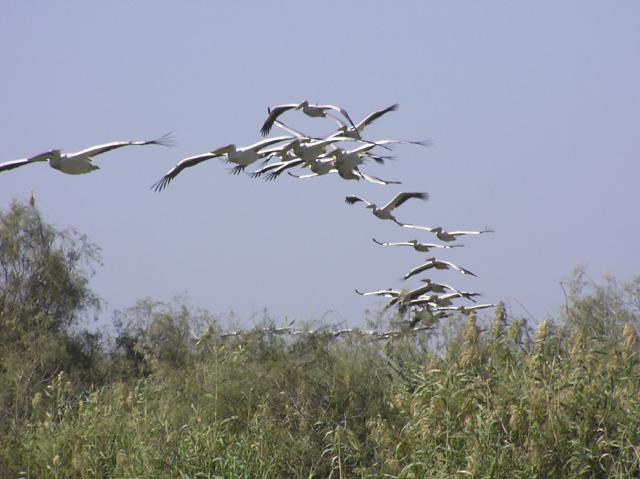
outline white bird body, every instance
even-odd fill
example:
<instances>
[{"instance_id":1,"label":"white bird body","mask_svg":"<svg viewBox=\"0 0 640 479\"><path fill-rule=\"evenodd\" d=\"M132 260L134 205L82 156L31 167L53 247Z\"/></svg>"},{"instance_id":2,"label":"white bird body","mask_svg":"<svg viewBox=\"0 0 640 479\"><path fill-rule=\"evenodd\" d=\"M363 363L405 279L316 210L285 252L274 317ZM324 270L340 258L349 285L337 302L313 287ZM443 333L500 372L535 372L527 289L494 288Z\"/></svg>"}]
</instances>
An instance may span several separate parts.
<instances>
[{"instance_id":1,"label":"white bird body","mask_svg":"<svg viewBox=\"0 0 640 479\"><path fill-rule=\"evenodd\" d=\"M440 245L424 243L421 243L414 239L407 242L391 243L384 243L380 242L373 238L374 242L380 245L387 246L409 246L413 247L416 251L421 252L428 252L432 248L442 248L447 249L457 247L462 247L465 245Z\"/></svg>"},{"instance_id":2,"label":"white bird body","mask_svg":"<svg viewBox=\"0 0 640 479\"><path fill-rule=\"evenodd\" d=\"M353 123L346 111L344 109L331 105L310 105L306 100L299 104L290 104L277 106L269 109L269 114L261 130L261 134L265 137L269 133L273 125L278 117L285 112L292 109L297 110L301 109L303 113L310 117L317 118L330 116L335 119L336 118L328 113L329 110L333 110L338 112L344 116L353 127Z\"/></svg>"},{"instance_id":3,"label":"white bird body","mask_svg":"<svg viewBox=\"0 0 640 479\"><path fill-rule=\"evenodd\" d=\"M73 175L77 175L89 173L100 168L93 164L92 160L97 156L106 152L126 146L140 146L154 144L165 146L173 146L173 138L168 134L155 140L140 142L114 142L96 146L86 149L76 153L63 154L61 150L55 149L27 159L8 162L0 164L0 172L10 170L28 164L38 162L48 161L51 167L66 174Z\"/></svg>"},{"instance_id":4,"label":"white bird body","mask_svg":"<svg viewBox=\"0 0 640 479\"><path fill-rule=\"evenodd\" d=\"M434 257L433 257L426 260L425 264L415 268L405 275L403 279L407 279L410 277L432 268L436 269L441 270L452 268L464 274L468 274L473 276L477 276L475 274L450 262L438 260Z\"/></svg>"},{"instance_id":5,"label":"white bird body","mask_svg":"<svg viewBox=\"0 0 640 479\"><path fill-rule=\"evenodd\" d=\"M410 193L402 192L397 195L387 204L383 207L379 208L374 204L366 200L356 196L350 196L346 197L345 202L351 204L361 201L367 204L366 208L371 209L373 214L377 217L384 220L392 220L402 226L403 224L398 222L392 214L393 210L401 205L410 198L417 198L423 200L427 200L429 197L427 193L416 193L414 192Z\"/></svg>"}]
</instances>

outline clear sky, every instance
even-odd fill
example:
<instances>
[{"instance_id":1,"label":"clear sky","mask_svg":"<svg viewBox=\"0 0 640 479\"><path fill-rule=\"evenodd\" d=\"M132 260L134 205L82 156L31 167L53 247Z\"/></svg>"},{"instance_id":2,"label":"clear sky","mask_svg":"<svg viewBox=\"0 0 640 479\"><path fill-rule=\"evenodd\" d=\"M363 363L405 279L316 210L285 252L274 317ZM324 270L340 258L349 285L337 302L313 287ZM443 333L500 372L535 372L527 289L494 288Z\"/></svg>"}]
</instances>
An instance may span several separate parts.
<instances>
[{"instance_id":1,"label":"clear sky","mask_svg":"<svg viewBox=\"0 0 640 479\"><path fill-rule=\"evenodd\" d=\"M480 302L505 302L513 316L554 317L565 301L560 283L580 263L595 280L609 273L622 280L640 275L640 2L603 2L379 2L166 2L4 2L0 19L0 162L32 156L55 147L71 153L106 142L150 140L172 131L179 145L172 149L154 146L124 148L97 157L98 172L70 177L39 163L0 174L0 207L6 209L14 197L27 199L32 188L44 218L60 228L72 226L102 248L103 262L90 287L109 304L101 317L107 323L113 312L148 296L162 302L187 291L191 304L221 315L232 310L245 320L265 308L276 318L346 321L350 327L363 326L363 311L381 304L376 298L358 296L354 291L418 286L418 279L403 284L398 279L432 255L475 272L477 279L451 271L433 273L432 279L484 295ZM268 107L305 101L344 107L356 123L373 111L398 103L400 107L366 129L368 139L434 140L435 148L398 145L396 161L364 164L362 171L403 185L383 185L343 180L336 175L300 180L284 175L272 183L227 173L227 166L215 159L184 171L160 194L149 188L180 160L232 143L244 146L258 142ZM382 205L401 191L427 191L429 202L408 201L395 212L399 221L451 230L479 230L490 224L496 233L458 239L466 247L426 254L407 248L380 247L370 240L434 242L433 234L406 229L376 218L361 203L348 207L343 199L352 193ZM330 135L337 125L329 119L313 119L288 111L281 120L311 135Z\"/></svg>"}]
</instances>

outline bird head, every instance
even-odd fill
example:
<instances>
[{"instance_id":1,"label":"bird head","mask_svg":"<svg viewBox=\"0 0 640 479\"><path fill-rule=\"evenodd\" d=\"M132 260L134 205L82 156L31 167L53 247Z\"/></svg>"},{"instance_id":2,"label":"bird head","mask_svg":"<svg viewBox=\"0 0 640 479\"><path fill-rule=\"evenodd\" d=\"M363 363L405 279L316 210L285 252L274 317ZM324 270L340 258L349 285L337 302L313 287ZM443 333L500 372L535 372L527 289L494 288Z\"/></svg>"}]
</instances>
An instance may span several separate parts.
<instances>
[{"instance_id":1,"label":"bird head","mask_svg":"<svg viewBox=\"0 0 640 479\"><path fill-rule=\"evenodd\" d=\"M305 100L294 109L297 110L310 106L307 100Z\"/></svg>"}]
</instances>

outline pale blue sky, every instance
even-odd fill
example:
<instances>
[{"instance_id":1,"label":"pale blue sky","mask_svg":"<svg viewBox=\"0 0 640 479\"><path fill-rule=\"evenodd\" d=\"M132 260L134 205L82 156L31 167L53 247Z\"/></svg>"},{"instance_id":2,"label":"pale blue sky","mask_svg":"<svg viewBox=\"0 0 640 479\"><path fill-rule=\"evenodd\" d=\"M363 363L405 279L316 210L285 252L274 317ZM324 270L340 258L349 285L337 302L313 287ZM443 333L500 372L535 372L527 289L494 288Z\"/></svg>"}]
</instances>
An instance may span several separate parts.
<instances>
[{"instance_id":1,"label":"pale blue sky","mask_svg":"<svg viewBox=\"0 0 640 479\"><path fill-rule=\"evenodd\" d=\"M217 314L234 310L243 320L266 307L278 319L321 318L362 326L364 309L376 309L377 299L359 297L354 291L418 286L418 280L403 283L397 280L429 256L406 248L384 248L370 241L435 240L429 233L409 230L375 218L361 204L346 206L344 197L353 193L382 205L400 191L427 191L429 202L409 201L396 211L399 221L454 230L476 230L491 225L496 233L459 239L466 246L434 254L475 272L477 279L450 270L431 275L432 279L484 294L482 302L506 301L514 315L531 313L537 322L565 303L559 282L581 263L595 280L608 272L623 280L640 274L640 188L640 4L636 2L261 2L12 2L4 1L0 18L0 122L3 134L0 163L31 156L56 147L72 153L105 142L149 140L173 131L178 147L127 147L96 158L100 171L77 177L67 176L39 163L0 174L0 207L6 209L14 197L28 198L32 188L45 219L59 227L73 226L102 248L103 263L90 285L109 304L102 319L146 296L165 302L186 290L193 304ZM342 180L337 176L300 180L285 176L274 182L231 176L217 159L184 171L162 194L148 189L180 160L232 143L247 145L258 142L268 106L305 101L342 106L356 122L372 112L398 102L401 106L365 131L369 139L435 140L435 148L396 147L397 162L364 165L363 172L404 184L385 186ZM334 132L335 123L291 112L282 117L284 122L316 136Z\"/></svg>"}]
</instances>

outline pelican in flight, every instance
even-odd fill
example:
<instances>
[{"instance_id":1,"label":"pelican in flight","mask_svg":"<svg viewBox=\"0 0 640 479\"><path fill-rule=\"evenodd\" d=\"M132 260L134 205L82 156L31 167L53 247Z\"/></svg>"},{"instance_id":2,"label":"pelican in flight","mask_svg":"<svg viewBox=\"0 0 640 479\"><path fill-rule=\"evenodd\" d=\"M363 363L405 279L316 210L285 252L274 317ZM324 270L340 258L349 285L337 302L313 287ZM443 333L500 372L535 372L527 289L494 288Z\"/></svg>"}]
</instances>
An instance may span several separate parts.
<instances>
[{"instance_id":1,"label":"pelican in flight","mask_svg":"<svg viewBox=\"0 0 640 479\"><path fill-rule=\"evenodd\" d=\"M230 170L232 174L236 174L244 170L248 166L264 156L266 154L259 151L266 147L279 142L291 139L291 137L278 137L276 138L268 139L247 147L237 148L235 144L230 144L224 147L219 148L208 153L184 159L174 167L161 179L150 188L158 192L163 190L180 172L186 168L194 166L204 161L214 158L219 158L226 155L225 162L238 165Z\"/></svg>"},{"instance_id":2,"label":"pelican in flight","mask_svg":"<svg viewBox=\"0 0 640 479\"><path fill-rule=\"evenodd\" d=\"M357 196L347 196L345 200L346 203L351 205L357 202L363 202L367 204L366 208L371 209L373 214L377 217L384 220L392 220L401 226L405 226L402 223L398 222L392 214L393 210L398 207L411 198L416 198L422 200L428 200L429 196L428 193L410 192L402 192L397 195L387 204L383 207L379 208L374 204L364 199Z\"/></svg>"},{"instance_id":3,"label":"pelican in flight","mask_svg":"<svg viewBox=\"0 0 640 479\"><path fill-rule=\"evenodd\" d=\"M450 242L455 241L458 236L467 235L474 235L486 233L491 233L495 231L487 226L484 230L478 231L458 231L448 232L441 227L434 228L424 227L407 224L403 224L402 226L409 228L419 229L426 230L435 234L441 241Z\"/></svg>"},{"instance_id":4,"label":"pelican in flight","mask_svg":"<svg viewBox=\"0 0 640 479\"><path fill-rule=\"evenodd\" d=\"M169 133L159 138L151 141L137 142L114 142L96 146L86 149L76 153L63 154L62 150L56 149L40 154L30 158L12 161L0 164L0 172L10 170L25 165L38 162L48 161L50 166L55 169L67 174L74 175L89 173L100 168L92 164L92 160L97 156L112 150L127 146L139 146L155 144L170 147L175 145L173 138Z\"/></svg>"},{"instance_id":5,"label":"pelican in flight","mask_svg":"<svg viewBox=\"0 0 640 479\"><path fill-rule=\"evenodd\" d=\"M383 243L378 241L374 238L372 238L374 242L380 245L387 246L412 246L416 251L421 252L428 252L432 248L443 248L447 249L457 247L462 247L465 245L440 245L425 243L420 243L415 239L408 241L410 242L390 243Z\"/></svg>"},{"instance_id":6,"label":"pelican in flight","mask_svg":"<svg viewBox=\"0 0 640 479\"><path fill-rule=\"evenodd\" d=\"M474 276L477 276L473 273L450 262L438 260L434 257L426 260L425 264L415 268L402 278L405 280L415 275L432 268L440 270L443 270L451 268L456 270L464 274L468 274Z\"/></svg>"},{"instance_id":7,"label":"pelican in flight","mask_svg":"<svg viewBox=\"0 0 640 479\"><path fill-rule=\"evenodd\" d=\"M264 136L268 135L275 121L280 115L289 110L298 110L302 109L303 113L308 116L316 118L329 116L335 118L334 116L328 113L328 110L333 110L338 112L344 116L355 129L355 126L347 113L344 109L330 105L309 105L308 101L305 101L299 104L290 104L277 106L269 109L269 115L261 130L261 134Z\"/></svg>"},{"instance_id":8,"label":"pelican in flight","mask_svg":"<svg viewBox=\"0 0 640 479\"><path fill-rule=\"evenodd\" d=\"M357 125L350 127L339 119L334 116L331 117L340 125L337 133L333 134L340 136L349 137L357 140L361 140L364 129L370 124L385 114L391 111L396 111L399 105L397 103L389 107L379 111L373 112Z\"/></svg>"}]
</instances>

